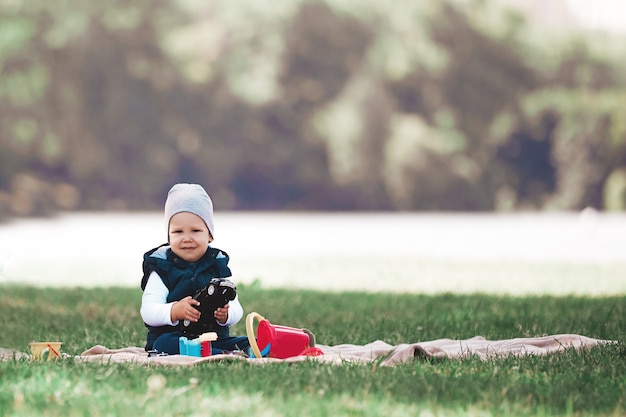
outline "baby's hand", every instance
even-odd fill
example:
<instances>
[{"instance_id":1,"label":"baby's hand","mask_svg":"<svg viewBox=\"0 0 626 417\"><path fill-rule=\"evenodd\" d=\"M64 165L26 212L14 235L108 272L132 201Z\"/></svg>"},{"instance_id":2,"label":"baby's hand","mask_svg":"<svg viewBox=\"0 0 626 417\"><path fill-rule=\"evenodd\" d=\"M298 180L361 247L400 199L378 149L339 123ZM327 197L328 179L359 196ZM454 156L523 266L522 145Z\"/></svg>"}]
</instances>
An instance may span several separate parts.
<instances>
[{"instance_id":1,"label":"baby's hand","mask_svg":"<svg viewBox=\"0 0 626 417\"><path fill-rule=\"evenodd\" d=\"M201 304L196 300L194 300L190 295L184 298L173 304L171 311L171 317L172 321L181 320L188 320L192 322L197 322L200 317L200 313L194 306Z\"/></svg>"},{"instance_id":2,"label":"baby's hand","mask_svg":"<svg viewBox=\"0 0 626 417\"><path fill-rule=\"evenodd\" d=\"M229 305L228 303L223 307L219 307L215 310L214 315L215 318L219 324L225 324L228 319L228 313Z\"/></svg>"}]
</instances>

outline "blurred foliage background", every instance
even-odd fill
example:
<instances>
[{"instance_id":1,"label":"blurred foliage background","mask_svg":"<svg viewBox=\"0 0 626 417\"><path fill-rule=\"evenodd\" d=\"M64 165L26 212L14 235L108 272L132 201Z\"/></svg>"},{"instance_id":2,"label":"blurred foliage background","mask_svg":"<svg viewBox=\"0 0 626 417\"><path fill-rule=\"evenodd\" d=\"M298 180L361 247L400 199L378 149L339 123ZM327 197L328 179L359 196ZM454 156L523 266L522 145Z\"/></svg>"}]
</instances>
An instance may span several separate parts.
<instances>
[{"instance_id":1,"label":"blurred foliage background","mask_svg":"<svg viewBox=\"0 0 626 417\"><path fill-rule=\"evenodd\" d=\"M112 0L105 2L78 0L0 0L0 217L44 215L66 210L120 210L161 209L167 189L175 182L199 182L207 188L219 210L443 210L447 211L576 210L589 206L604 210L626 209L626 56L623 36L551 28L537 24L499 1L459 1L237 0Z\"/></svg>"}]
</instances>

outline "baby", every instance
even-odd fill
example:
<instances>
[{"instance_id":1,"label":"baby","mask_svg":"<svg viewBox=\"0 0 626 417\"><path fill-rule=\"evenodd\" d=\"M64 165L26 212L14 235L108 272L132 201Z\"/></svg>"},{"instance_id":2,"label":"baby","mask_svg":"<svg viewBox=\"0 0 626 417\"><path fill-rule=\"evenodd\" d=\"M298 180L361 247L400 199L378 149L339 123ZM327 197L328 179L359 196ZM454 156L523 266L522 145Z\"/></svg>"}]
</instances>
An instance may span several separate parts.
<instances>
[{"instance_id":1,"label":"baby","mask_svg":"<svg viewBox=\"0 0 626 417\"><path fill-rule=\"evenodd\" d=\"M140 313L148 330L145 350L156 350L160 353L179 354L179 337L185 335L191 339L198 335L183 333L183 323L203 323L202 329L218 333L218 340L212 343L212 354L218 354L227 351L240 350L247 351L250 345L246 336L237 337L229 335L229 327L237 323L243 317L243 310L237 295L230 301L214 310L213 317L204 317L197 307L200 303L193 298L194 294L211 282L215 278L226 278L232 275L228 266L229 258L227 253L210 246L214 236L213 203L203 187L197 184L176 184L169 191L165 205L165 218L168 235L168 243L153 249L144 254L141 286L143 293Z\"/></svg>"}]
</instances>

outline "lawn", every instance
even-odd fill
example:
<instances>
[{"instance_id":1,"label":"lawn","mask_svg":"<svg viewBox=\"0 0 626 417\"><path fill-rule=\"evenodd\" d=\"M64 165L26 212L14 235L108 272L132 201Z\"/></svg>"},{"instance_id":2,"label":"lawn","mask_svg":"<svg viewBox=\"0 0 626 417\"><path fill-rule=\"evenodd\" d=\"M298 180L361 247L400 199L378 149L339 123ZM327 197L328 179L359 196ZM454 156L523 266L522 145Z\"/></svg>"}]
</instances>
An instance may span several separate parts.
<instances>
[{"instance_id":1,"label":"lawn","mask_svg":"<svg viewBox=\"0 0 626 417\"><path fill-rule=\"evenodd\" d=\"M206 363L187 368L146 367L137 365L79 363L70 358L55 362L33 363L25 359L0 362L0 414L15 416L45 415L56 416L169 415L342 416L444 415L587 416L622 416L626 411L626 296L584 297L465 295L443 295L348 293L266 289L256 285L241 285L238 293L246 311L258 311L275 323L312 329L319 343L330 345L345 343L363 344L380 339L392 344L447 338L461 339L479 335L494 339L575 333L602 339L615 340L619 343L583 351L569 351L544 357L504 358L485 362L475 359L434 361L418 360L391 368L350 364L339 366L310 362L253 366L246 363ZM120 288L60 289L4 285L0 297L0 310L3 318L0 347L26 351L31 340L62 340L64 352L74 356L97 343L112 348L143 345L145 330L138 313L141 294L138 289ZM243 322L234 327L233 334L245 334Z\"/></svg>"}]
</instances>

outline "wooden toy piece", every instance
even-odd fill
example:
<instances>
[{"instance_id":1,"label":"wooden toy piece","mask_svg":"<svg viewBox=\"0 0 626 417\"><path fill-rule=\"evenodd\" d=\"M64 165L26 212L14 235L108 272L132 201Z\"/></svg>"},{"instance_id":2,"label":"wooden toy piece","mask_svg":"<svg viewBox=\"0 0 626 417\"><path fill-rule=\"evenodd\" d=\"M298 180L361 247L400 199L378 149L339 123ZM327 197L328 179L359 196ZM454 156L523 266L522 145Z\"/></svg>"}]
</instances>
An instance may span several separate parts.
<instances>
[{"instance_id":1,"label":"wooden toy piece","mask_svg":"<svg viewBox=\"0 0 626 417\"><path fill-rule=\"evenodd\" d=\"M214 341L218 339L217 333L215 332L206 332L208 333L204 333L198 337L198 338L200 342L209 341Z\"/></svg>"},{"instance_id":2,"label":"wooden toy piece","mask_svg":"<svg viewBox=\"0 0 626 417\"><path fill-rule=\"evenodd\" d=\"M30 347L32 355L32 360L41 360L47 352L47 360L50 361L61 357L61 348L62 342L31 342Z\"/></svg>"}]
</instances>

